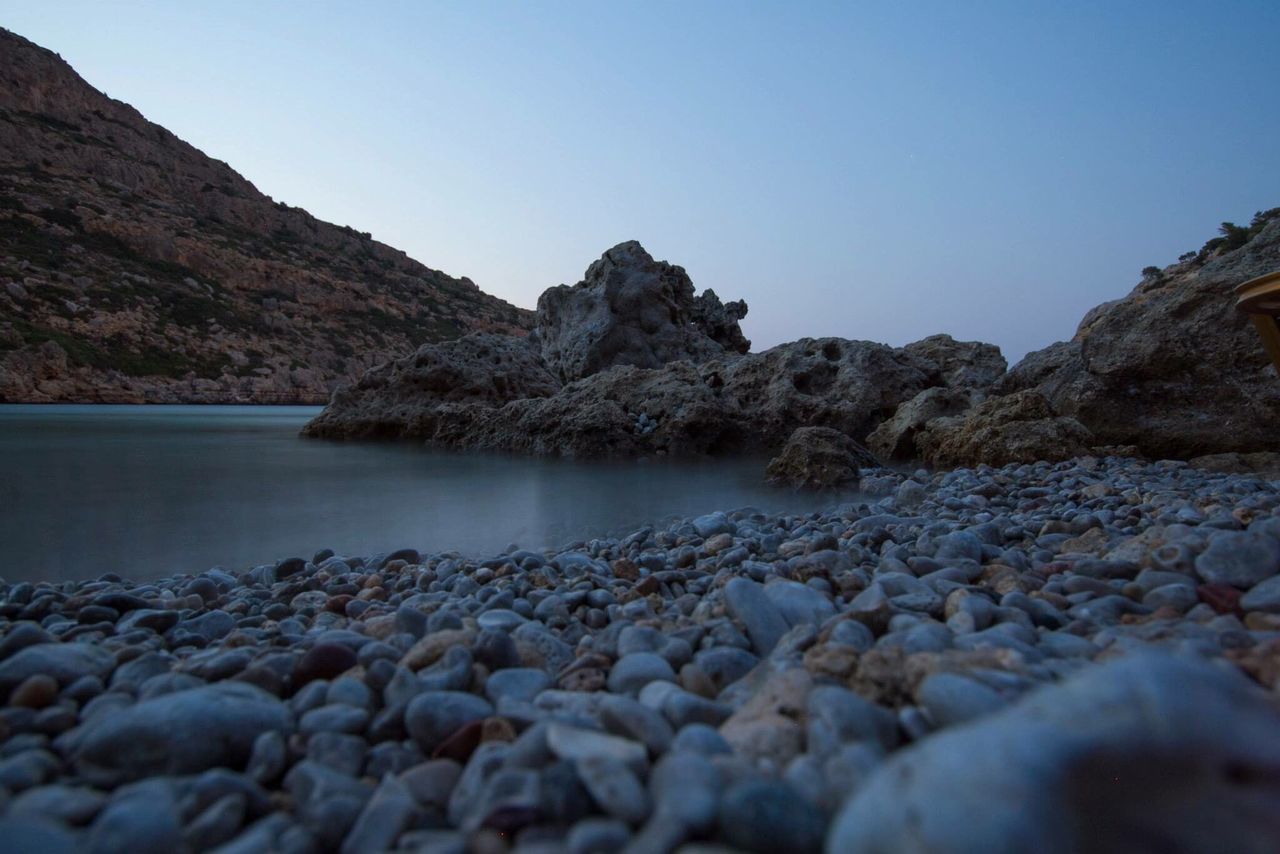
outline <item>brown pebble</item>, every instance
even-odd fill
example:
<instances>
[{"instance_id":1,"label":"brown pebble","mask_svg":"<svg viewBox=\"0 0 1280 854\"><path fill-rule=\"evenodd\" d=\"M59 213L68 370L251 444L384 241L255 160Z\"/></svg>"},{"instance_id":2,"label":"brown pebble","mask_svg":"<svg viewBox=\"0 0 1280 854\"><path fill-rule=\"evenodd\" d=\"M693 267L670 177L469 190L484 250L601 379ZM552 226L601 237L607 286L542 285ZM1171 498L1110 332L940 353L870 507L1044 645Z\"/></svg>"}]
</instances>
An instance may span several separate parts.
<instances>
[{"instance_id":1,"label":"brown pebble","mask_svg":"<svg viewBox=\"0 0 1280 854\"><path fill-rule=\"evenodd\" d=\"M451 759L465 765L471 755L482 741L484 721L480 720L474 720L462 726L433 750L432 759Z\"/></svg>"},{"instance_id":2,"label":"brown pebble","mask_svg":"<svg viewBox=\"0 0 1280 854\"><path fill-rule=\"evenodd\" d=\"M52 704L58 698L59 688L57 681L52 677L45 674L35 674L23 681L13 692L10 698L10 705L34 709L42 709Z\"/></svg>"},{"instance_id":3,"label":"brown pebble","mask_svg":"<svg viewBox=\"0 0 1280 854\"><path fill-rule=\"evenodd\" d=\"M680 669L679 682L684 689L694 694L710 699L714 699L717 693L715 687L705 672L695 664L687 663Z\"/></svg>"},{"instance_id":4,"label":"brown pebble","mask_svg":"<svg viewBox=\"0 0 1280 854\"><path fill-rule=\"evenodd\" d=\"M611 565L612 570L615 578L622 580L634 582L640 578L640 569L634 562L625 557L614 560Z\"/></svg>"},{"instance_id":5,"label":"brown pebble","mask_svg":"<svg viewBox=\"0 0 1280 854\"><path fill-rule=\"evenodd\" d=\"M347 605L354 597L348 594L341 594L329 598L325 605L325 610L337 614L345 614L345 609Z\"/></svg>"},{"instance_id":6,"label":"brown pebble","mask_svg":"<svg viewBox=\"0 0 1280 854\"><path fill-rule=\"evenodd\" d=\"M510 742L515 740L516 734L513 726L510 721L503 717L496 716L484 719L480 743L494 742L492 741Z\"/></svg>"},{"instance_id":7,"label":"brown pebble","mask_svg":"<svg viewBox=\"0 0 1280 854\"><path fill-rule=\"evenodd\" d=\"M1203 584L1196 588L1199 600L1208 604L1219 614L1239 613L1239 601L1243 593L1232 586L1224 584L1213 583L1209 584Z\"/></svg>"},{"instance_id":8,"label":"brown pebble","mask_svg":"<svg viewBox=\"0 0 1280 854\"><path fill-rule=\"evenodd\" d=\"M339 644L323 643L315 646L304 655L297 665L294 672L294 690L316 679L331 679L357 665L357 655L349 648Z\"/></svg>"}]
</instances>

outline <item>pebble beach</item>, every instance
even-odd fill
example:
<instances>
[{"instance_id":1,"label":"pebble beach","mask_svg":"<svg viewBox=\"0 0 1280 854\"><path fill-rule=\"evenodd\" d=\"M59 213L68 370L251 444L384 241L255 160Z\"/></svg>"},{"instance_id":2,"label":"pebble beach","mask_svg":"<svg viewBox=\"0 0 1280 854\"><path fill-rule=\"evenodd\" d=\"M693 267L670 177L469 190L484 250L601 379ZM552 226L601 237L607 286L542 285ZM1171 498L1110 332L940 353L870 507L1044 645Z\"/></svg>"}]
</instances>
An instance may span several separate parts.
<instances>
[{"instance_id":1,"label":"pebble beach","mask_svg":"<svg viewBox=\"0 0 1280 854\"><path fill-rule=\"evenodd\" d=\"M1062 462L936 472L864 471L865 501L806 515L771 516L749 509L720 512L545 552L515 549L485 558L407 548L376 555L291 557L241 571L219 569L136 584L109 574L89 583L9 583L0 591L0 847L25 851L448 852L885 851L913 843L921 850L1079 850L1091 843L1080 781L1106 772L1121 787L1091 806L1096 820L1196 840L1204 822L1176 809L1177 798L1234 816L1212 839L1235 851L1271 851L1280 837L1275 770L1280 766L1280 481L1202 471L1180 462L1088 457Z\"/></svg>"}]
</instances>

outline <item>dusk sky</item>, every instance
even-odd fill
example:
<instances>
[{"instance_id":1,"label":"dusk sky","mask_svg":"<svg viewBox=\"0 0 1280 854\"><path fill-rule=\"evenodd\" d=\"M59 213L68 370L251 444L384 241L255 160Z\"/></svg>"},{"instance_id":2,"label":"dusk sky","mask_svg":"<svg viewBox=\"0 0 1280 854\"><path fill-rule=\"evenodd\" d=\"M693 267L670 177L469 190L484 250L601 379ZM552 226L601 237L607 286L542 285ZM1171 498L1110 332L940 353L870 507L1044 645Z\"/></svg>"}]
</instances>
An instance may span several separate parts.
<instances>
[{"instance_id":1,"label":"dusk sky","mask_svg":"<svg viewBox=\"0 0 1280 854\"><path fill-rule=\"evenodd\" d=\"M1070 334L1087 308L1129 292L1144 265L1166 265L1214 235L1221 220L1247 222L1255 211L1280 205L1280 109L1275 86L1280 67L1280 2L1036 2L734 3L726 2L346 3L286 2L143 3L0 0L0 24L63 55L86 80L245 175L265 193L330 221L346 224L524 307L547 286L578 281L587 264L617 242L638 238L655 256L686 266L696 285L751 305L743 328L759 349L802 336L834 335L900 344L937 332L997 343L1011 360Z\"/></svg>"}]
</instances>

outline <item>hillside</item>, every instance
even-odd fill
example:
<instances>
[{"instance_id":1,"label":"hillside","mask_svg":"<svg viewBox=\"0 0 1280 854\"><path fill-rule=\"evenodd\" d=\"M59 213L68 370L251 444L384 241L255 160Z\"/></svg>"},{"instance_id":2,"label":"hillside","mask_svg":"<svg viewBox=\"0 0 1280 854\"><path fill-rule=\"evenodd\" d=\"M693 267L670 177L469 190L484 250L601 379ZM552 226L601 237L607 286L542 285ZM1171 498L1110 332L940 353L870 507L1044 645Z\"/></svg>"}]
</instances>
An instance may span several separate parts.
<instances>
[{"instance_id":1,"label":"hillside","mask_svg":"<svg viewBox=\"0 0 1280 854\"><path fill-rule=\"evenodd\" d=\"M211 158L120 102L92 88L59 56L0 28L0 401L205 402L324 402L336 384L356 379L371 366L411 352L420 344L451 339L472 331L524 332L532 314L482 292L474 283L433 270L367 235L318 220L303 210L273 201L226 164Z\"/></svg>"}]
</instances>

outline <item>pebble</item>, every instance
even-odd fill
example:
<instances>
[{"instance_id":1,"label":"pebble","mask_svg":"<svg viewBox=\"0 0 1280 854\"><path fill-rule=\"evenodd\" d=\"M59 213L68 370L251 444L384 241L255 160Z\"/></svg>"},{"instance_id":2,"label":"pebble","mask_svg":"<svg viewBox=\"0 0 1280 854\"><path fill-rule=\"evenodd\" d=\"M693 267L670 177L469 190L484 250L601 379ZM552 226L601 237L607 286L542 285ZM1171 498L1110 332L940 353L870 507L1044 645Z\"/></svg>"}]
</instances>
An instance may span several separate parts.
<instances>
[{"instance_id":1,"label":"pebble","mask_svg":"<svg viewBox=\"0 0 1280 854\"><path fill-rule=\"evenodd\" d=\"M800 796L792 786L780 781L761 780L740 783L728 789L720 805L720 827L727 841L738 848L761 854L783 851L800 853L821 851L826 820L816 805Z\"/></svg>"},{"instance_id":2,"label":"pebble","mask_svg":"<svg viewBox=\"0 0 1280 854\"><path fill-rule=\"evenodd\" d=\"M635 695L646 685L655 681L675 682L676 675L670 663L659 655L647 652L636 652L622 657L613 665L608 678L608 690L613 693Z\"/></svg>"},{"instance_id":3,"label":"pebble","mask_svg":"<svg viewBox=\"0 0 1280 854\"><path fill-rule=\"evenodd\" d=\"M1130 825L1142 799L1161 795L1157 779L1130 798L1123 774L1103 802L1084 804L1043 775L1076 749L1064 743L1098 737L1136 770L1156 739L1178 739L1160 762L1192 762L1196 803L1226 797L1218 779L1247 790L1266 778L1275 723L1254 704L1258 690L1280 691L1280 482L1114 458L931 473L874 472L867 495L814 513L771 515L747 509L682 519L543 552L512 550L485 558L415 551L268 562L237 575L220 570L135 584L111 575L79 583L0 583L0 817L6 841L37 839L48 850L89 848L249 851L476 850L815 850L894 849L907 834L975 850L1038 849L1054 839L1080 851L1107 845L1052 822L1081 811ZM1004 790L1039 803L1044 819L1024 838ZM1125 678L1096 676L1147 654L1170 658L1186 671L1156 662ZM1247 822L1214 831L1240 851L1266 831ZM1158 703L1171 727L1134 724ZM1174 812L1162 819L1188 840L1198 831ZM1197 720L1203 739L1179 736L1181 721Z\"/></svg>"},{"instance_id":4,"label":"pebble","mask_svg":"<svg viewBox=\"0 0 1280 854\"><path fill-rule=\"evenodd\" d=\"M405 727L425 753L429 754L465 725L474 721L480 721L494 713L493 706L483 698L468 693L456 691L426 691L417 695L404 712Z\"/></svg>"}]
</instances>

